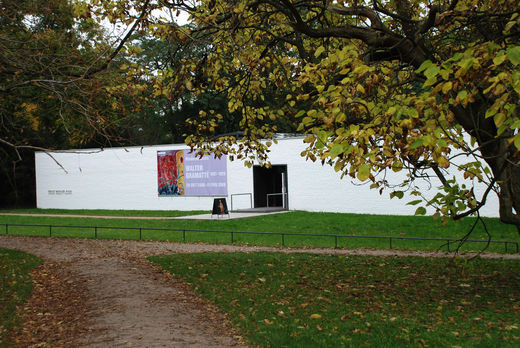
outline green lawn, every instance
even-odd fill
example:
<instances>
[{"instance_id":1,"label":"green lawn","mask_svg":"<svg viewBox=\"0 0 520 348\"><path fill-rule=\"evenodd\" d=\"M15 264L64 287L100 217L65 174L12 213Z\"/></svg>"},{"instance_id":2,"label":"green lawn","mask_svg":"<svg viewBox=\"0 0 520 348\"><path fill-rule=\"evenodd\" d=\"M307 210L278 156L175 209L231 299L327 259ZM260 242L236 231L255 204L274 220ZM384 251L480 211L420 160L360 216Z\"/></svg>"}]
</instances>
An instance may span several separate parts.
<instances>
[{"instance_id":1,"label":"green lawn","mask_svg":"<svg viewBox=\"0 0 520 348\"><path fill-rule=\"evenodd\" d=\"M8 339L9 332L15 328L19 323L19 318L17 315L17 309L26 299L31 294L32 288L32 278L29 273L31 269L40 264L41 260L35 256L20 251L0 249L0 347L7 347L12 346Z\"/></svg>"},{"instance_id":2,"label":"green lawn","mask_svg":"<svg viewBox=\"0 0 520 348\"><path fill-rule=\"evenodd\" d=\"M520 261L486 260L477 259L470 262L453 259L350 257L271 253L183 254L149 258L176 276L183 279L205 298L215 303L228 317L248 343L254 346L277 347L505 347L520 346Z\"/></svg>"},{"instance_id":3,"label":"green lawn","mask_svg":"<svg viewBox=\"0 0 520 348\"><path fill-rule=\"evenodd\" d=\"M285 246L296 247L334 247L337 240L333 237L314 237L309 234L331 234L344 235L443 238L461 238L472 226L475 218L468 218L458 222L451 222L446 226L430 217L318 213L294 211L288 213L233 220L138 220L79 218L0 216L0 224L29 224L91 226L96 226L100 228L53 228L52 236L69 237L131 239L164 240L183 242L232 243L247 244L281 246L282 239L281 235L272 235L217 233L207 233L181 230L204 230L287 233L283 238ZM484 218L485 224L493 239L520 242L520 238L514 227L503 224L497 219ZM166 216L189 215L203 212L106 211L70 210L71 214L111 215L120 216ZM339 248L389 248L389 239L337 238ZM436 250L445 242L433 241L413 241L392 239L392 247L398 249ZM9 234L49 235L49 227L19 227L11 226L7 229ZM479 223L471 239L486 240L487 236ZM466 243L462 250L479 250L484 247L485 243ZM492 244L488 250L496 252L505 252L504 244ZM48 213L65 213L61 210L32 210L28 212ZM178 229L180 231L153 231L154 228ZM307 236L291 236L290 233L303 233ZM5 233L5 227L0 225L0 233ZM513 245L508 245L509 252L513 252Z\"/></svg>"},{"instance_id":4,"label":"green lawn","mask_svg":"<svg viewBox=\"0 0 520 348\"><path fill-rule=\"evenodd\" d=\"M456 259L351 257L276 253L206 253L165 256L151 258L177 277L182 278L204 297L213 302L223 311L249 344L270 347L334 346L418 347L423 346L500 347L520 346L520 277L518 273L520 260L509 261L477 259L469 262ZM183 230L203 229L207 230L323 234L461 238L475 221L470 219L444 226L430 217L390 216L296 212L237 220L135 220L115 219L0 216L0 233L5 233L3 224L11 224L7 229L8 234L49 236L49 227L19 227L12 224L73 225L72 229L53 227L52 236L92 238L96 231L98 238L138 239L141 232L142 239L183 241ZM31 292L30 269L39 263L39 259L24 253L0 249L1 296L0 301L0 337L3 346L10 346L4 339L17 321L15 311ZM334 238L285 235L285 246L334 247ZM494 239L520 240L515 229L494 219L483 219ZM174 216L191 212L67 211L72 214L131 216ZM281 245L280 235L243 235L234 233L234 243L262 245ZM388 248L388 240L340 238L339 248ZM185 231L186 241L230 243L230 233L208 233ZM393 240L393 248L424 250L438 249L440 242L416 242ZM479 225L472 238L485 238L483 228ZM465 250L482 248L482 245L465 244ZM170 228L182 231L154 231L153 228ZM489 249L503 252L503 244ZM96 230L81 226L99 226ZM64 213L54 210L48 213Z\"/></svg>"}]
</instances>

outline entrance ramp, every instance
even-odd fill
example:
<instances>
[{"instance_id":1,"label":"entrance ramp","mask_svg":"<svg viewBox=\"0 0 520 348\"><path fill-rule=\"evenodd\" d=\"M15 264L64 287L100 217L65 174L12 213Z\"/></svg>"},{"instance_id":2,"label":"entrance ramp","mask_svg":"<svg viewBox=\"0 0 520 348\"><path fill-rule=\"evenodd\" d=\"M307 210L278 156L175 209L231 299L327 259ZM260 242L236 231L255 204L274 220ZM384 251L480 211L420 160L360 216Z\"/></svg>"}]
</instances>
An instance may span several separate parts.
<instances>
[{"instance_id":1,"label":"entrance ramp","mask_svg":"<svg viewBox=\"0 0 520 348\"><path fill-rule=\"evenodd\" d=\"M241 213L269 213L286 211L287 210L282 207L258 207L256 208L241 209L235 210L232 212Z\"/></svg>"},{"instance_id":2,"label":"entrance ramp","mask_svg":"<svg viewBox=\"0 0 520 348\"><path fill-rule=\"evenodd\" d=\"M203 220L223 220L236 219L247 218L266 215L277 214L288 212L287 210L280 209L279 207L275 207L271 208L267 207L263 211L259 208L247 209L247 211L239 210L241 211L232 211L228 214L215 216L211 214L206 214L186 216L176 217L172 219L180 219Z\"/></svg>"}]
</instances>

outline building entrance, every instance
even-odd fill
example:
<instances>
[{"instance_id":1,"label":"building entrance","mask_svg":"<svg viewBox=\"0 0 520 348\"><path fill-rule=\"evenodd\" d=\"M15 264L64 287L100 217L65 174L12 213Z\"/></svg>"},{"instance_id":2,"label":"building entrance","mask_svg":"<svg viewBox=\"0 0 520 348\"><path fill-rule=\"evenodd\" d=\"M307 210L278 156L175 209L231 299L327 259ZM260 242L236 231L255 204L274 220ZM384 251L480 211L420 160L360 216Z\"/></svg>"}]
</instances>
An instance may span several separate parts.
<instances>
[{"instance_id":1,"label":"building entrance","mask_svg":"<svg viewBox=\"0 0 520 348\"><path fill-rule=\"evenodd\" d=\"M287 165L274 165L270 168L267 168L259 166L254 166L253 169L254 197L254 208L272 207L276 207L284 209L288 209L287 173Z\"/></svg>"}]
</instances>

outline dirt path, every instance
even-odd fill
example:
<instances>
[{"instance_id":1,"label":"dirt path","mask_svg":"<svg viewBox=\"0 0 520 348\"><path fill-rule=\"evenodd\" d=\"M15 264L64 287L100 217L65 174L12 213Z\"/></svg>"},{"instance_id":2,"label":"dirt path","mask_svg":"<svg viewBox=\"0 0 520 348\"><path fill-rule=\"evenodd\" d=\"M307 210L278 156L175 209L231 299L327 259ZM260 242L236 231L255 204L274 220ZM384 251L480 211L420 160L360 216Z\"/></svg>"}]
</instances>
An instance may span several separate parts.
<instances>
[{"instance_id":1,"label":"dirt path","mask_svg":"<svg viewBox=\"0 0 520 348\"><path fill-rule=\"evenodd\" d=\"M220 245L184 244L161 242L145 242L83 239L70 239L0 236L0 247L24 250L45 259L45 264L36 269L33 274L35 281L35 292L24 308L24 327L13 337L19 346L78 347L228 347L239 346L240 338L234 333L223 315L210 305L199 298L184 284L174 279L143 258L150 255L197 252L270 251L332 253L351 255L449 257L447 253L422 252L409 252L390 250L361 250L307 249L303 250ZM483 257L502 258L519 258L519 255L487 254Z\"/></svg>"},{"instance_id":2,"label":"dirt path","mask_svg":"<svg viewBox=\"0 0 520 348\"><path fill-rule=\"evenodd\" d=\"M13 337L20 347L49 347L230 347L239 346L238 341L224 317L208 304L201 300L183 284L176 281L145 260L145 256L178 251L165 243L138 243L115 241L13 237L1 236L0 247L24 250L45 259L45 264L34 271L35 285L35 294L25 307L24 320L27 324ZM65 293L71 298L62 298Z\"/></svg>"}]
</instances>

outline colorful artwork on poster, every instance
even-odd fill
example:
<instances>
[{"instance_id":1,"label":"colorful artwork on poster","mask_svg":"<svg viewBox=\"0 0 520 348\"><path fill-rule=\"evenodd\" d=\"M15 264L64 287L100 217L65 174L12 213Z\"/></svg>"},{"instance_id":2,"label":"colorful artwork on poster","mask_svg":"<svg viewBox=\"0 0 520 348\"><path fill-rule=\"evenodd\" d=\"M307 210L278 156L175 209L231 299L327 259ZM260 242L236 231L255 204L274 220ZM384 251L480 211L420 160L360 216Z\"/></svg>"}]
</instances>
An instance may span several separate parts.
<instances>
[{"instance_id":1,"label":"colorful artwork on poster","mask_svg":"<svg viewBox=\"0 0 520 348\"><path fill-rule=\"evenodd\" d=\"M179 150L173 150L169 151L157 151L158 175L158 194L170 196L174 195L195 196L218 196L227 195L227 160L225 156L221 157L220 159L207 156L200 158L187 151Z\"/></svg>"},{"instance_id":2,"label":"colorful artwork on poster","mask_svg":"<svg viewBox=\"0 0 520 348\"><path fill-rule=\"evenodd\" d=\"M185 195L185 187L184 183L185 179L184 174L184 155L182 150L174 150L170 151L159 151L157 154L158 176L158 195Z\"/></svg>"}]
</instances>

